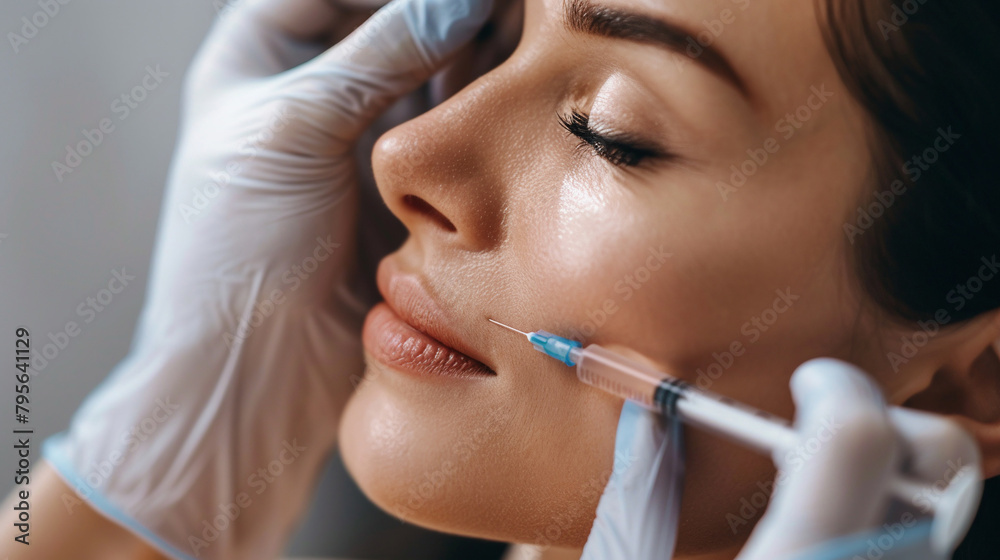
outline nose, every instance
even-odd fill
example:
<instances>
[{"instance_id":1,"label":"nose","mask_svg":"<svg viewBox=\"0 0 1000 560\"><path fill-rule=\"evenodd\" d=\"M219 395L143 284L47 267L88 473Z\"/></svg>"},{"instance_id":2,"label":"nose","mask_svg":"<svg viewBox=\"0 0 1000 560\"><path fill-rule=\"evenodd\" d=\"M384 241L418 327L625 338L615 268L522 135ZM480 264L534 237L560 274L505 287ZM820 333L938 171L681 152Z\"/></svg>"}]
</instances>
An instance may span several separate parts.
<instances>
[{"instance_id":1,"label":"nose","mask_svg":"<svg viewBox=\"0 0 1000 560\"><path fill-rule=\"evenodd\" d=\"M422 243L432 239L466 250L483 251L500 244L504 234L504 214L507 195L504 186L511 153L498 144L498 138L510 134L511 119L503 119L505 99L488 75L474 82L453 97L418 118L405 122L382 135L374 146L372 157L373 172L381 195L389 208L406 226L412 236Z\"/></svg>"}]
</instances>

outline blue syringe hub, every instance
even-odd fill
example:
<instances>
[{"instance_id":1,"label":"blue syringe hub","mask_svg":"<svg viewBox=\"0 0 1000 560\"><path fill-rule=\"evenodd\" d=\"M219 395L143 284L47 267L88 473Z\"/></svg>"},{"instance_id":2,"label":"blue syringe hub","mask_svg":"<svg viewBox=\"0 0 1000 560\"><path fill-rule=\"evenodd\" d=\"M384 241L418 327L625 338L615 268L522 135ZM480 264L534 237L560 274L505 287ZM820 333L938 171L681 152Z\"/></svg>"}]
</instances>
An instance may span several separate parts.
<instances>
[{"instance_id":1,"label":"blue syringe hub","mask_svg":"<svg viewBox=\"0 0 1000 560\"><path fill-rule=\"evenodd\" d=\"M577 341L560 337L549 332L541 330L527 334L529 340L535 349L548 355L570 366L576 365L571 356L572 349L581 347L581 343Z\"/></svg>"}]
</instances>

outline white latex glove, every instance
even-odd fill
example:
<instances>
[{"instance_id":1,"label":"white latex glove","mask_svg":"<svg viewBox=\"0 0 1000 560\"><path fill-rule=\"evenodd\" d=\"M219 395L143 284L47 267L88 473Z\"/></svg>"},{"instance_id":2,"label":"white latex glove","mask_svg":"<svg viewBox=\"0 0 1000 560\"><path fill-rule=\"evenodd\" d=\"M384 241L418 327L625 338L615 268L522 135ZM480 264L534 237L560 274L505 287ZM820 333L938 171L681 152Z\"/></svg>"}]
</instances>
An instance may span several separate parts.
<instances>
[{"instance_id":1,"label":"white latex glove","mask_svg":"<svg viewBox=\"0 0 1000 560\"><path fill-rule=\"evenodd\" d=\"M359 336L366 305L352 294L356 256L357 194L354 143L372 119L399 96L418 86L459 46L473 36L490 11L490 0L394 0L339 44L327 50L323 42L338 22L338 13L324 0L241 0L221 14L185 79L181 132L170 173L146 301L130 354L76 412L69 431L47 440L43 454L88 503L175 558L263 560L277 558L306 503L321 468L334 445L340 411L363 367ZM71 511L82 503L72 494L63 500Z\"/></svg>"},{"instance_id":2,"label":"white latex glove","mask_svg":"<svg viewBox=\"0 0 1000 560\"><path fill-rule=\"evenodd\" d=\"M777 451L774 460L781 471L776 489L764 517L760 521L737 560L770 560L783 558L842 559L859 557L902 558L909 560L948 558L964 536L981 494L980 456L974 440L956 424L943 417L901 408L887 408L880 390L864 373L849 364L831 359L816 359L802 365L792 377L791 386L796 406L796 430L801 436L797 449ZM975 490L965 495L977 497L956 505L941 504L941 511L951 511L932 525L927 513L898 503L890 491L890 481L902 472L911 480L942 489L948 483L974 484ZM937 496L927 494L922 500L934 501Z\"/></svg>"},{"instance_id":3,"label":"white latex glove","mask_svg":"<svg viewBox=\"0 0 1000 560\"><path fill-rule=\"evenodd\" d=\"M904 456L906 476L929 485L970 485L971 491L945 496L927 495L922 503L947 501L953 496L979 496L981 485L978 449L970 437L954 423L942 417L899 408L886 409L881 393L868 377L849 364L833 359L816 359L802 365L792 377L791 385L797 408L795 428L800 437L797 448L777 450L774 459L780 470L770 505L737 560L779 560L785 558L831 560L866 558L945 559L960 541L977 506L976 499L960 500L947 505L952 514L931 527L922 512L899 507L889 489L890 479L899 473ZM597 508L597 517L583 554L583 560L647 560L672 558L676 534L683 468L668 432L660 427L659 415L626 402L616 438L615 470ZM963 484L951 479L960 468Z\"/></svg>"},{"instance_id":4,"label":"white latex glove","mask_svg":"<svg viewBox=\"0 0 1000 560\"><path fill-rule=\"evenodd\" d=\"M675 545L684 471L682 428L681 422L650 411L628 400L623 407L616 434L614 464L612 474L599 502L597 516L580 560L621 560L671 559Z\"/></svg>"}]
</instances>

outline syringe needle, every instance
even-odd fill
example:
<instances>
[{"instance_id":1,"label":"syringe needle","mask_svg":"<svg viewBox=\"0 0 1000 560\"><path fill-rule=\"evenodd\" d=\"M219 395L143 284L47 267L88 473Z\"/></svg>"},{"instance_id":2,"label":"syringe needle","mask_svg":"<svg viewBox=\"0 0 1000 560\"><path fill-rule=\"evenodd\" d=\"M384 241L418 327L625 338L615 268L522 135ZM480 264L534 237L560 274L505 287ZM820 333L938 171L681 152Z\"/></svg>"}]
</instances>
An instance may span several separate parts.
<instances>
[{"instance_id":1,"label":"syringe needle","mask_svg":"<svg viewBox=\"0 0 1000 560\"><path fill-rule=\"evenodd\" d=\"M512 331L516 332L527 337L530 336L529 334L509 326L494 320L488 317L488 321Z\"/></svg>"}]
</instances>

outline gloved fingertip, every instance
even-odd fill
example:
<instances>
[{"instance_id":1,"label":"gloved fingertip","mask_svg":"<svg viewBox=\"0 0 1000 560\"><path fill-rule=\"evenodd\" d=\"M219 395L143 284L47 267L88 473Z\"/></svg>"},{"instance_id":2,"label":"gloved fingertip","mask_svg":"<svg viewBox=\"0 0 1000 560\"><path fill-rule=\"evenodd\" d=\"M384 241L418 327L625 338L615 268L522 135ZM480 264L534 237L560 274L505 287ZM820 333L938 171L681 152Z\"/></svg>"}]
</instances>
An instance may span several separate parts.
<instances>
[{"instance_id":1,"label":"gloved fingertip","mask_svg":"<svg viewBox=\"0 0 1000 560\"><path fill-rule=\"evenodd\" d=\"M852 364L832 358L818 358L803 363L793 374L790 384L797 408L810 408L821 400L872 405L880 409L885 409L885 401L882 392L868 375Z\"/></svg>"},{"instance_id":2,"label":"gloved fingertip","mask_svg":"<svg viewBox=\"0 0 1000 560\"><path fill-rule=\"evenodd\" d=\"M615 437L616 453L620 451L626 451L630 448L640 420L647 411L637 404L631 401L626 400L621 411Z\"/></svg>"},{"instance_id":3,"label":"gloved fingertip","mask_svg":"<svg viewBox=\"0 0 1000 560\"><path fill-rule=\"evenodd\" d=\"M492 12L493 0L401 0L406 2L405 9L405 19L414 37L430 62L436 62L446 57L458 47L473 38Z\"/></svg>"}]
</instances>

